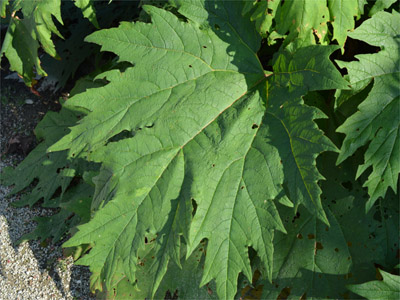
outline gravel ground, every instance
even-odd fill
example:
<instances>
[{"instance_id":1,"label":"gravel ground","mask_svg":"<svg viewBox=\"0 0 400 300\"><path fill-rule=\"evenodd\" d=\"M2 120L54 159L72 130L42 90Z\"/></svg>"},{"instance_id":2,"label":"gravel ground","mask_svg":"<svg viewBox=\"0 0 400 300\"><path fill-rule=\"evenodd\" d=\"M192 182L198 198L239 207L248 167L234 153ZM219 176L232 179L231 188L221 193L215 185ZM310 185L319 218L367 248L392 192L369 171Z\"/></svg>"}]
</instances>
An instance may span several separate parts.
<instances>
[{"instance_id":1,"label":"gravel ground","mask_svg":"<svg viewBox=\"0 0 400 300\"><path fill-rule=\"evenodd\" d=\"M51 243L41 243L37 241L22 242L19 246L14 243L24 234L30 232L35 226L34 217L51 215L55 211L48 209L44 209L37 205L32 208L17 208L10 206L11 202L18 200L18 195L6 197L11 188L0 185L0 300L8 300L77 299L95 299L89 288L89 282L90 273L87 267L74 266L72 257L64 257L61 246L61 242L55 245ZM53 109L57 104L56 98L36 97L23 84L3 79L5 75L2 69L1 75L0 156L0 172L6 166L15 166L31 150L34 145L33 129L48 109Z\"/></svg>"},{"instance_id":2,"label":"gravel ground","mask_svg":"<svg viewBox=\"0 0 400 300\"><path fill-rule=\"evenodd\" d=\"M53 211L44 209L40 207L28 208L15 208L9 205L9 203L18 199L18 195L10 198L5 197L10 190L8 187L0 186L0 300L45 299L95 299L93 295L89 293L89 282L90 272L86 267L78 266L74 266L72 257L63 258L61 244L43 246L37 241L24 242L17 246L14 246L15 242L24 234L33 229L35 225L33 218L37 216L42 216L51 215ZM9 160L0 162L0 171L5 166L10 164Z\"/></svg>"}]
</instances>

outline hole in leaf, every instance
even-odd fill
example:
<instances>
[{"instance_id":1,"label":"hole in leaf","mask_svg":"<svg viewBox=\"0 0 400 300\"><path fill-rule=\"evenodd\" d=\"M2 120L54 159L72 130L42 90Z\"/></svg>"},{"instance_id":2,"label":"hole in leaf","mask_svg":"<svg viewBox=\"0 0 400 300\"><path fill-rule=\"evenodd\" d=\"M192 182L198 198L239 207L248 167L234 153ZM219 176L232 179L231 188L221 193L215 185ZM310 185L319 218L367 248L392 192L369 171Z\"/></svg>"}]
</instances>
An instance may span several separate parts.
<instances>
[{"instance_id":1,"label":"hole in leaf","mask_svg":"<svg viewBox=\"0 0 400 300\"><path fill-rule=\"evenodd\" d=\"M296 237L299 239L302 239L303 237L301 233L299 233L299 235L298 233Z\"/></svg>"},{"instance_id":2,"label":"hole in leaf","mask_svg":"<svg viewBox=\"0 0 400 300\"><path fill-rule=\"evenodd\" d=\"M292 223L296 222L294 221L300 217L300 213L298 211L294 217L293 216Z\"/></svg>"},{"instance_id":3,"label":"hole in leaf","mask_svg":"<svg viewBox=\"0 0 400 300\"><path fill-rule=\"evenodd\" d=\"M133 131L124 130L110 138L107 142L107 144L111 142L116 142L124 139L133 137L135 135L131 132Z\"/></svg>"},{"instance_id":4,"label":"hole in leaf","mask_svg":"<svg viewBox=\"0 0 400 300\"><path fill-rule=\"evenodd\" d=\"M207 48L208 47L204 45L203 48Z\"/></svg>"},{"instance_id":5,"label":"hole in leaf","mask_svg":"<svg viewBox=\"0 0 400 300\"><path fill-rule=\"evenodd\" d=\"M192 216L194 216L197 210L197 204L195 200L195 199L192 198L191 200L193 209Z\"/></svg>"},{"instance_id":6,"label":"hole in leaf","mask_svg":"<svg viewBox=\"0 0 400 300\"><path fill-rule=\"evenodd\" d=\"M192 65L189 65L190 68L192 68Z\"/></svg>"},{"instance_id":7,"label":"hole in leaf","mask_svg":"<svg viewBox=\"0 0 400 300\"><path fill-rule=\"evenodd\" d=\"M218 24L214 24L214 28L217 30L220 30L220 26Z\"/></svg>"},{"instance_id":8,"label":"hole in leaf","mask_svg":"<svg viewBox=\"0 0 400 300\"><path fill-rule=\"evenodd\" d=\"M241 189L244 189L244 186L241 186Z\"/></svg>"},{"instance_id":9,"label":"hole in leaf","mask_svg":"<svg viewBox=\"0 0 400 300\"><path fill-rule=\"evenodd\" d=\"M343 187L350 191L351 191L353 187L351 181L345 181L347 182L343 182L342 185Z\"/></svg>"},{"instance_id":10,"label":"hole in leaf","mask_svg":"<svg viewBox=\"0 0 400 300\"><path fill-rule=\"evenodd\" d=\"M252 126L252 129L255 129L259 127L258 125L254 123Z\"/></svg>"},{"instance_id":11,"label":"hole in leaf","mask_svg":"<svg viewBox=\"0 0 400 300\"><path fill-rule=\"evenodd\" d=\"M335 252L339 252L339 249L337 248L334 249Z\"/></svg>"}]
</instances>

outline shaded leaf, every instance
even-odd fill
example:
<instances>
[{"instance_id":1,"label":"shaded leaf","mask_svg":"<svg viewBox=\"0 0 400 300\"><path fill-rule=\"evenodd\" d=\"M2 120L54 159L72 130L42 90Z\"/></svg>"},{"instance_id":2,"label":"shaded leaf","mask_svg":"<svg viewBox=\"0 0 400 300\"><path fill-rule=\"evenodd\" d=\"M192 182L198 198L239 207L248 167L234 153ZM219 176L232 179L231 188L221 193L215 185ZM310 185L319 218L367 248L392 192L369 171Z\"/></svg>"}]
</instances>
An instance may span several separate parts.
<instances>
[{"instance_id":1,"label":"shaded leaf","mask_svg":"<svg viewBox=\"0 0 400 300\"><path fill-rule=\"evenodd\" d=\"M321 156L319 161L323 167L323 174L327 177L327 181L322 182L324 207L331 226L327 226L302 209L296 214L286 208L279 209L288 234L277 233L274 240L274 257L275 267L272 284L264 282L262 299L276 299L282 292L286 293L288 299L298 299L305 296L309 299L318 299L354 297L349 296L345 286L350 283L357 283L372 279L374 275L374 262L380 261L384 256L380 239L375 237L379 224L373 217L375 212L371 211L366 216L364 212L363 195L356 183L352 183L351 191L342 185L352 178L351 167L340 170L334 167L335 155L327 152Z\"/></svg>"},{"instance_id":2,"label":"shaded leaf","mask_svg":"<svg viewBox=\"0 0 400 300\"><path fill-rule=\"evenodd\" d=\"M357 285L351 285L347 286L349 290L368 299L398 299L400 296L400 276L391 274L380 270L380 273L384 279L380 281L372 281Z\"/></svg>"},{"instance_id":3,"label":"shaded leaf","mask_svg":"<svg viewBox=\"0 0 400 300\"><path fill-rule=\"evenodd\" d=\"M365 163L359 166L357 173L357 178L371 166L372 171L364 185L368 188L370 198L367 203L366 207L368 211L378 198L384 196L389 186L396 192L398 177L400 170L400 92L398 85L400 78L400 66L398 33L400 29L400 14L396 12L391 13L379 12L349 35L353 38L362 40L372 45L381 47L382 50L375 54L356 55L358 61L350 62L338 62L340 67L346 67L349 73L350 83L357 85L360 81L364 83L374 81L373 86L368 96L358 107L358 111L336 130L346 134L338 160L339 164L355 152L358 148L370 142L365 155Z\"/></svg>"}]
</instances>

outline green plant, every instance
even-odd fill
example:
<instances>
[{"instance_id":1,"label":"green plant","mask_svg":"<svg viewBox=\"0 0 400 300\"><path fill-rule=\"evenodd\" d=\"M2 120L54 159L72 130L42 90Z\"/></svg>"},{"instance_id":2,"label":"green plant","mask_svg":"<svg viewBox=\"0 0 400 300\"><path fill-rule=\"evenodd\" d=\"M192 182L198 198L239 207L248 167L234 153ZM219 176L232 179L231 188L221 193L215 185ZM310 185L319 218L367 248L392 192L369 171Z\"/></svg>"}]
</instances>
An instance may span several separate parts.
<instances>
[{"instance_id":1,"label":"green plant","mask_svg":"<svg viewBox=\"0 0 400 300\"><path fill-rule=\"evenodd\" d=\"M61 237L65 233L75 233L63 246L77 247L82 255L78 263L91 266L92 289L102 291L98 296L109 298L162 298L167 291L183 299L234 299L249 284L264 286L261 298L335 298L356 297L351 286L374 279L376 263L391 272L397 263L399 240L399 204L397 200L400 165L399 25L400 15L396 10L383 11L395 1L380 1L368 5L363 1L258 1L171 1L166 9L143 5L142 19L150 22L123 22L116 28L99 30L86 37L86 41L99 44L102 51L115 53L119 63L80 82L79 91L63 104L61 112L48 114L35 131L43 141L15 170L9 169L4 177L5 184L16 184L14 192L21 190L38 177L39 183L18 205L33 204L44 197L44 205L61 207L60 227L52 226L52 231L37 229L29 238ZM347 56L346 42L370 44L371 53ZM354 30L356 16L361 24Z\"/></svg>"}]
</instances>

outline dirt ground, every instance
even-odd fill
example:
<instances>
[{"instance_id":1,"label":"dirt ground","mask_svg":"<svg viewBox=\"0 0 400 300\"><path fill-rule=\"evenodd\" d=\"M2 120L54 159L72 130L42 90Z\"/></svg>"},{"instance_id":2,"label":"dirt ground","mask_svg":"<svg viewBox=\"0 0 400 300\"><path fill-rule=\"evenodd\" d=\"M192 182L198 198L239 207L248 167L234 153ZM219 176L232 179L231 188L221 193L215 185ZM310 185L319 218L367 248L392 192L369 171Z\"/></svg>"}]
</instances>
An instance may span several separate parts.
<instances>
[{"instance_id":1,"label":"dirt ground","mask_svg":"<svg viewBox=\"0 0 400 300\"><path fill-rule=\"evenodd\" d=\"M0 152L2 157L9 154L16 154L26 156L29 152L36 144L34 133L34 129L37 124L44 116L48 110L60 110L60 105L58 100L62 93L61 91L54 93L49 89L39 92L36 94L20 80L16 79L5 79L8 77L17 78L16 74L9 71L7 68L1 69L0 104L0 117L1 123L0 134L1 138L0 143Z\"/></svg>"},{"instance_id":2,"label":"dirt ground","mask_svg":"<svg viewBox=\"0 0 400 300\"><path fill-rule=\"evenodd\" d=\"M14 244L22 235L34 229L36 223L33 219L38 216L47 216L55 213L50 209L44 209L39 206L17 208L10 206L11 202L18 200L19 194L10 197L6 196L10 189L0 185L0 299L4 300L13 299L66 299L70 300L81 299L94 299L94 296L90 293L89 282L90 273L87 267L75 266L71 257L64 257L60 241L55 246L51 243L41 243L37 241L24 242L19 245ZM63 91L54 92L50 89L41 90L42 82L37 85L38 92L31 90L12 72L2 63L0 75L0 171L4 166L16 166L37 144L34 132L35 127L49 110L56 111L60 109L59 98L63 95Z\"/></svg>"}]
</instances>

